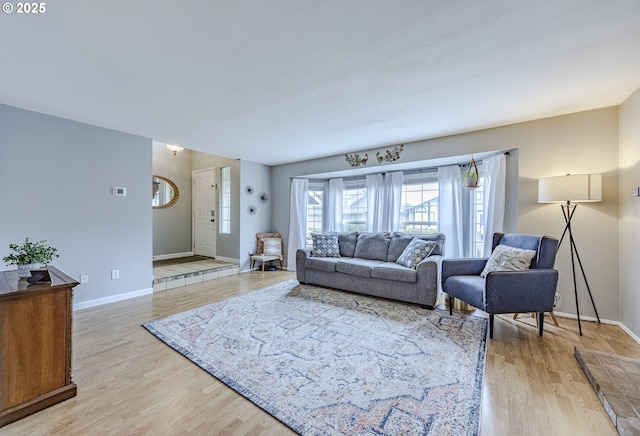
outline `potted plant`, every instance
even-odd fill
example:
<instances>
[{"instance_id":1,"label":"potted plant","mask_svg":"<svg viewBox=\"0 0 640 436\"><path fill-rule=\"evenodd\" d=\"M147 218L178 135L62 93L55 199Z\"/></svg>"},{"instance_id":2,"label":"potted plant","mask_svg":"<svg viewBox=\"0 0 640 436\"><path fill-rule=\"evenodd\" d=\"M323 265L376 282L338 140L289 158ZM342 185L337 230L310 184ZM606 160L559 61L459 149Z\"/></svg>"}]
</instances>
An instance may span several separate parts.
<instances>
[{"instance_id":1,"label":"potted plant","mask_svg":"<svg viewBox=\"0 0 640 436\"><path fill-rule=\"evenodd\" d=\"M472 158L467 169L463 174L463 180L464 186L468 189L472 190L478 187L478 181L479 179L478 170L474 159Z\"/></svg>"},{"instance_id":2,"label":"potted plant","mask_svg":"<svg viewBox=\"0 0 640 436\"><path fill-rule=\"evenodd\" d=\"M28 236L22 245L11 243L9 247L13 252L3 258L4 262L8 265L16 265L18 268L18 273L19 277L29 277L31 269L42 265L47 266L55 258L60 257L57 253L57 249L48 245L46 240L42 240L37 242L30 242Z\"/></svg>"}]
</instances>

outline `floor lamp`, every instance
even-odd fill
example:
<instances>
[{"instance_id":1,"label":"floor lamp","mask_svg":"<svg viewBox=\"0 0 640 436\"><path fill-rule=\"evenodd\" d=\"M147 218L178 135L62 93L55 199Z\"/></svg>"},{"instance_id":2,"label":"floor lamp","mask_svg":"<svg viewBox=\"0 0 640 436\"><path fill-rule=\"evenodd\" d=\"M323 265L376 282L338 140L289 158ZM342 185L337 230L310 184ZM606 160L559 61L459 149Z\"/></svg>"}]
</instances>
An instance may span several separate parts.
<instances>
[{"instance_id":1,"label":"floor lamp","mask_svg":"<svg viewBox=\"0 0 640 436\"><path fill-rule=\"evenodd\" d=\"M586 202L598 202L602 200L601 175L589 174L580 174L551 177L540 179L538 183L538 203L560 203L565 221L565 228L559 242L559 248L568 232L569 239L577 317L580 335L582 335L578 298L575 260L577 260L593 306L598 322L600 320L581 260L573 237L571 223L577 207L575 203Z\"/></svg>"}]
</instances>

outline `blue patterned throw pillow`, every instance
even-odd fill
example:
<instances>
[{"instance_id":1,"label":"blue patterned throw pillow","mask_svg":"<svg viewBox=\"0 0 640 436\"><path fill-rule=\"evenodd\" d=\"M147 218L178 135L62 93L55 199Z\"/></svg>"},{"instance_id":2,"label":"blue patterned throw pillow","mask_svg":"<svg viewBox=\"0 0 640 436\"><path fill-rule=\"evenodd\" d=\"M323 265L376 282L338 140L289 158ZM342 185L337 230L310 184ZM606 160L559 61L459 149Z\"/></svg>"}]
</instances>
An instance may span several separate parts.
<instances>
[{"instance_id":1,"label":"blue patterned throw pillow","mask_svg":"<svg viewBox=\"0 0 640 436\"><path fill-rule=\"evenodd\" d=\"M312 233L312 257L341 257L340 255L337 232L328 232L324 233Z\"/></svg>"},{"instance_id":2,"label":"blue patterned throw pillow","mask_svg":"<svg viewBox=\"0 0 640 436\"><path fill-rule=\"evenodd\" d=\"M434 249L436 247L437 243L433 241L426 241L415 237L407 246L396 262L396 263L412 269L416 268L418 263L430 254Z\"/></svg>"}]
</instances>

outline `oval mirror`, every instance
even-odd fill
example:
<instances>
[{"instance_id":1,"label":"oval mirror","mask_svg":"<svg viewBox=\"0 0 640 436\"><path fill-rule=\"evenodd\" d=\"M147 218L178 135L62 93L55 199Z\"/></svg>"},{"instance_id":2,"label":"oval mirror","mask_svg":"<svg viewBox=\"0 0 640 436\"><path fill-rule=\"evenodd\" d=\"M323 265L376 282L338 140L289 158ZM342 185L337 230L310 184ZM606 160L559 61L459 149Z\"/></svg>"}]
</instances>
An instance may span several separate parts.
<instances>
[{"instance_id":1,"label":"oval mirror","mask_svg":"<svg viewBox=\"0 0 640 436\"><path fill-rule=\"evenodd\" d=\"M161 176L153 175L152 178L152 206L154 209L165 208L170 206L176 203L179 197L179 191L175 183L169 179Z\"/></svg>"}]
</instances>

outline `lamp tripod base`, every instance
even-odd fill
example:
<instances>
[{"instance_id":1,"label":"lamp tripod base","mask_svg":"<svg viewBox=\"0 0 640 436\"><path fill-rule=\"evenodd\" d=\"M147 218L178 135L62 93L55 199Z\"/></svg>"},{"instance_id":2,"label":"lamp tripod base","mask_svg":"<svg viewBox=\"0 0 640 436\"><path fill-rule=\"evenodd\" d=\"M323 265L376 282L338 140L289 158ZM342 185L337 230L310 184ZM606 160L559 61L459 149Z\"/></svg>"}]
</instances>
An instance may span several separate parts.
<instances>
[{"instance_id":1,"label":"lamp tripod base","mask_svg":"<svg viewBox=\"0 0 640 436\"><path fill-rule=\"evenodd\" d=\"M573 236L571 226L571 221L577 207L578 206L567 201L567 203L562 205L561 206L566 225L557 248L559 249L567 232L569 235L570 247L572 268L574 291L576 306L576 310L580 336L582 336L581 320L580 316L577 285L575 260L577 260L594 310L598 323L601 322L584 269Z\"/></svg>"}]
</instances>

